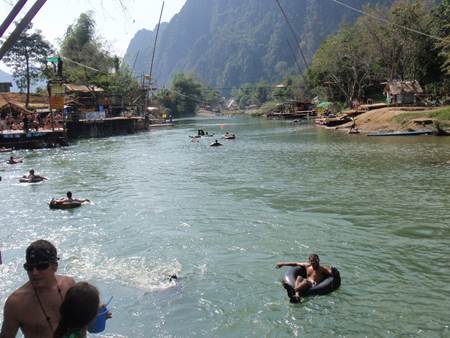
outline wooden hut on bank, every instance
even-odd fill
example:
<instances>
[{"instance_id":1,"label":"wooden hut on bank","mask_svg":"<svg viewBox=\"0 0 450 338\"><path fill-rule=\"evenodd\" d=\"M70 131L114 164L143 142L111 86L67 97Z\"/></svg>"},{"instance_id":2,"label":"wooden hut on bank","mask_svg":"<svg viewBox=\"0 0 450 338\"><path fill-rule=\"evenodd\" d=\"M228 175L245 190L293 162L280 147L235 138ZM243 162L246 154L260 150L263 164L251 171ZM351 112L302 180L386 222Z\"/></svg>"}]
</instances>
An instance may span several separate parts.
<instances>
[{"instance_id":1,"label":"wooden hut on bank","mask_svg":"<svg viewBox=\"0 0 450 338\"><path fill-rule=\"evenodd\" d=\"M269 118L293 119L306 118L315 115L314 110L314 105L309 101L291 100L286 101L286 102L278 104L273 110L265 115Z\"/></svg>"},{"instance_id":2,"label":"wooden hut on bank","mask_svg":"<svg viewBox=\"0 0 450 338\"><path fill-rule=\"evenodd\" d=\"M10 82L0 82L0 93L5 93L10 92L10 88L12 87L12 83Z\"/></svg>"},{"instance_id":3,"label":"wooden hut on bank","mask_svg":"<svg viewBox=\"0 0 450 338\"><path fill-rule=\"evenodd\" d=\"M411 81L392 81L384 83L384 93L386 97L386 100L389 105L415 105L420 101L420 97L425 93L417 80L413 80Z\"/></svg>"},{"instance_id":4,"label":"wooden hut on bank","mask_svg":"<svg viewBox=\"0 0 450 338\"><path fill-rule=\"evenodd\" d=\"M103 95L104 89L94 86L81 85L71 84L64 84L65 90L65 101L68 106L70 106L71 110L79 112L94 111L98 110L98 106L103 104L104 99Z\"/></svg>"}]
</instances>

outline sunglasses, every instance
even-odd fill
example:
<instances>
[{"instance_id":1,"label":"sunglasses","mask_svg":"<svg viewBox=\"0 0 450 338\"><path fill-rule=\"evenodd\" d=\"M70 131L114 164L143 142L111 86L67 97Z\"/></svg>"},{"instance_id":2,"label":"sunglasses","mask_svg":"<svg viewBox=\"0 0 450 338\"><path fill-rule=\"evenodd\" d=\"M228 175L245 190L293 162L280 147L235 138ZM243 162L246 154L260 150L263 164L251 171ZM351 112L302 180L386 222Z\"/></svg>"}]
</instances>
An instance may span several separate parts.
<instances>
[{"instance_id":1,"label":"sunglasses","mask_svg":"<svg viewBox=\"0 0 450 338\"><path fill-rule=\"evenodd\" d=\"M45 262L41 263L35 264L24 263L24 265L23 266L26 271L31 272L35 267L38 271L42 271L45 270L49 268L50 264L49 262Z\"/></svg>"}]
</instances>

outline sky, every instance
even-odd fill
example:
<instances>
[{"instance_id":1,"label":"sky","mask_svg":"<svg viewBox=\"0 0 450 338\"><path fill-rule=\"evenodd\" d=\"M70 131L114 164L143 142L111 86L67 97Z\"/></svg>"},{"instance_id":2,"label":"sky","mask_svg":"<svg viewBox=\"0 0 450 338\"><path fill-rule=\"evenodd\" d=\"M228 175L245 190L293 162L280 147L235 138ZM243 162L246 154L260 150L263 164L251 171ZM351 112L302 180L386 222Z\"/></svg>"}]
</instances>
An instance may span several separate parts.
<instances>
[{"instance_id":1,"label":"sky","mask_svg":"<svg viewBox=\"0 0 450 338\"><path fill-rule=\"evenodd\" d=\"M109 43L111 52L123 58L129 43L137 31L144 28L153 30L158 22L163 0L47 0L41 9L32 20L33 28L40 29L47 41L58 47L58 39L62 38L68 26L76 21L80 14L89 10L93 11L96 24L96 32ZM181 10L186 0L165 0L162 22L167 22ZM0 0L0 20L3 21L17 1L13 0ZM28 0L27 4L22 10L16 19L21 19L35 2L34 0ZM13 24L3 37L7 37L11 31ZM0 64L0 69L7 70L6 66Z\"/></svg>"}]
</instances>

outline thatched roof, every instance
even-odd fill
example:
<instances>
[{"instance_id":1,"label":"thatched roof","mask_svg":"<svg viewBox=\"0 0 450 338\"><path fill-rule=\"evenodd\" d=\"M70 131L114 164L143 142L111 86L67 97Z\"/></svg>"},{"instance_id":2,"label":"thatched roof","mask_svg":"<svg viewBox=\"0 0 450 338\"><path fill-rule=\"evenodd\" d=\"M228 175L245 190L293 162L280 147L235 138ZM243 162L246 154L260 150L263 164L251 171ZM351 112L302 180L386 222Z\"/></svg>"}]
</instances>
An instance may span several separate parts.
<instances>
[{"instance_id":1,"label":"thatched roof","mask_svg":"<svg viewBox=\"0 0 450 338\"><path fill-rule=\"evenodd\" d=\"M0 109L5 108L3 107L8 106L14 110L28 114L32 112L26 109L25 106L26 98L26 94L20 93L0 93ZM31 109L32 108L43 107L48 106L48 96L34 95L30 95L30 101L29 105Z\"/></svg>"},{"instance_id":2,"label":"thatched roof","mask_svg":"<svg viewBox=\"0 0 450 338\"><path fill-rule=\"evenodd\" d=\"M412 80L414 81L394 81L385 83L385 87L384 90L385 92L390 94L391 95L398 95L408 93L420 94L425 93L417 80Z\"/></svg>"},{"instance_id":3,"label":"thatched roof","mask_svg":"<svg viewBox=\"0 0 450 338\"><path fill-rule=\"evenodd\" d=\"M103 92L104 90L102 88L94 86L79 85L73 84L64 84L65 87L67 92L80 92L84 93L95 92Z\"/></svg>"}]
</instances>

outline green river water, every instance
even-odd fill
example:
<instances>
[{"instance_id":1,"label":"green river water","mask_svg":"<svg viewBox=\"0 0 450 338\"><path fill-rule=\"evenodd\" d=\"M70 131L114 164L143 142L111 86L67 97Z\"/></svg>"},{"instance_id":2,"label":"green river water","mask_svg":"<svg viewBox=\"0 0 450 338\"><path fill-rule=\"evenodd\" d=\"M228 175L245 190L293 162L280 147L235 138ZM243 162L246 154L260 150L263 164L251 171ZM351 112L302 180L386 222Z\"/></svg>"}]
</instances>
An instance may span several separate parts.
<instances>
[{"instance_id":1,"label":"green river water","mask_svg":"<svg viewBox=\"0 0 450 338\"><path fill-rule=\"evenodd\" d=\"M103 300L114 296L111 306L113 316L101 337L439 337L450 336L450 163L450 138L414 137L371 138L361 135L349 135L317 128L310 124L293 125L288 122L253 118L236 117L216 119L195 119L179 121L176 127L128 136L80 141L66 148L15 152L15 156L25 156L25 162L16 166L0 165L0 247L4 261L0 268L0 299L3 306L8 294L27 280L22 266L26 247L35 239L46 238L56 244L61 258L59 271L99 286ZM278 260L304 261L311 252L319 253L322 263L338 266L342 279L341 288L329 295L309 298L299 305L290 304L280 282L284 269L274 269ZM53 197L61 197L70 189L76 197L92 199L93 203L74 210L50 210L46 203ZM238 134L235 141L223 141L224 147L209 148L210 138L193 144L189 138L199 127L218 135L227 130ZM46 182L32 185L18 184L18 178L32 168L50 179ZM177 283L167 280L172 273L179 276ZM3 164L10 154L0 154Z\"/></svg>"}]
</instances>

